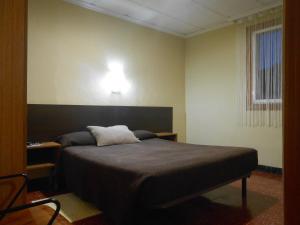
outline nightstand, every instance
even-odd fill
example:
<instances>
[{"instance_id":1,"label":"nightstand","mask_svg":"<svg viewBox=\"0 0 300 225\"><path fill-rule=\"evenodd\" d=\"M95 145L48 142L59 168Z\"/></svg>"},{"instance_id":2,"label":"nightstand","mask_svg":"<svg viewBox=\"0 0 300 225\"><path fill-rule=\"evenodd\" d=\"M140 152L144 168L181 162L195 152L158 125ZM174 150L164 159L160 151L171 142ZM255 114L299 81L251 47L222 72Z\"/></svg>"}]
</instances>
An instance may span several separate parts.
<instances>
[{"instance_id":1,"label":"nightstand","mask_svg":"<svg viewBox=\"0 0 300 225\"><path fill-rule=\"evenodd\" d=\"M54 180L56 164L58 160L59 156L59 150L62 146L58 143L54 142L44 142L37 145L28 145L27 148L27 165L26 169L30 180L35 180L43 178L49 178L49 183L50 183L52 187L54 184Z\"/></svg>"},{"instance_id":2,"label":"nightstand","mask_svg":"<svg viewBox=\"0 0 300 225\"><path fill-rule=\"evenodd\" d=\"M177 141L177 133L165 132L159 132L161 133L157 133L155 134L159 137L157 138L173 141Z\"/></svg>"}]
</instances>

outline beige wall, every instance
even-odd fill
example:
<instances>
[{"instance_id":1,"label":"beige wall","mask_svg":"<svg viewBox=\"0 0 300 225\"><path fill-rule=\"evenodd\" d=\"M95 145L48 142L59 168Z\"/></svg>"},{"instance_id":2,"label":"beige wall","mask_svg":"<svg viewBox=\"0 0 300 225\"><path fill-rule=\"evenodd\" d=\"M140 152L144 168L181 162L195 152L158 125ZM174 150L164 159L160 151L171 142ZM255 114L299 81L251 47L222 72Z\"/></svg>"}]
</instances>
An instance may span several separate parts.
<instances>
[{"instance_id":1,"label":"beige wall","mask_svg":"<svg viewBox=\"0 0 300 225\"><path fill-rule=\"evenodd\" d=\"M201 144L226 145L246 146L256 148L259 153L259 163L265 165L278 167L282 167L282 128L242 128L239 124L238 117L239 109L237 102L238 87L236 78L238 72L237 59L238 55L236 30L238 26L231 26L207 33L188 39L186 43L186 88L187 132L187 141L192 143Z\"/></svg>"},{"instance_id":2,"label":"beige wall","mask_svg":"<svg viewBox=\"0 0 300 225\"><path fill-rule=\"evenodd\" d=\"M179 133L179 140L185 141L185 90L184 67L185 43L183 39L146 28L69 4L59 0L29 0L28 49L28 103L69 104L115 105L162 106L174 106L174 131ZM123 63L126 76L132 88L125 94L119 95L113 95L104 91L101 83L108 70L107 65L111 61L118 61Z\"/></svg>"}]
</instances>

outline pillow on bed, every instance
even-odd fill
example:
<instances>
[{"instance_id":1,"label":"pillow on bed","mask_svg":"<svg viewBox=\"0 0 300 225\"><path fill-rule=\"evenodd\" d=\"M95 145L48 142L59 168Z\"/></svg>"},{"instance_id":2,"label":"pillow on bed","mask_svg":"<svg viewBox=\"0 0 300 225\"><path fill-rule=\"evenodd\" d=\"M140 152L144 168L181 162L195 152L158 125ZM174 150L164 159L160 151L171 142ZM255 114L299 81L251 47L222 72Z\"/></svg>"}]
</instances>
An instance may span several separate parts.
<instances>
[{"instance_id":1,"label":"pillow on bed","mask_svg":"<svg viewBox=\"0 0 300 225\"><path fill-rule=\"evenodd\" d=\"M62 135L63 136L58 137L57 141L61 143L62 147L72 146L77 145L96 145L96 141L92 134L88 131L82 131L78 132L74 132Z\"/></svg>"},{"instance_id":2,"label":"pillow on bed","mask_svg":"<svg viewBox=\"0 0 300 225\"><path fill-rule=\"evenodd\" d=\"M91 132L97 141L97 146L101 146L119 144L127 144L140 142L141 141L137 138L136 138L132 131L129 130L127 126L123 125L118 125L114 126L108 127L93 126L89 126L87 127Z\"/></svg>"},{"instance_id":3,"label":"pillow on bed","mask_svg":"<svg viewBox=\"0 0 300 225\"><path fill-rule=\"evenodd\" d=\"M146 130L137 130L133 131L134 135L140 140L144 140L154 138L158 137L157 136L156 134Z\"/></svg>"}]
</instances>

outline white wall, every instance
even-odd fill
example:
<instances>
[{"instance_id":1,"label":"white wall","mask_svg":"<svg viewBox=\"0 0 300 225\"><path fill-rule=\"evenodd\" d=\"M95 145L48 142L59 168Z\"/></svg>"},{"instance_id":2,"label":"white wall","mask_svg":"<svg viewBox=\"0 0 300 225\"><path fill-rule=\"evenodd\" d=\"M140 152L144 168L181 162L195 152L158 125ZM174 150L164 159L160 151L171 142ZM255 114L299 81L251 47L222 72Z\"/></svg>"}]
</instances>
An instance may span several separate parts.
<instances>
[{"instance_id":1,"label":"white wall","mask_svg":"<svg viewBox=\"0 0 300 225\"><path fill-rule=\"evenodd\" d=\"M237 59L237 40L236 31L237 27L236 25L210 32L188 39L186 43L186 94L187 142L198 144L229 145L252 147L258 150L259 158L259 164L278 167L282 167L282 128L244 128L240 126L238 117L239 107L237 102L238 86L236 77L238 72Z\"/></svg>"}]
</instances>

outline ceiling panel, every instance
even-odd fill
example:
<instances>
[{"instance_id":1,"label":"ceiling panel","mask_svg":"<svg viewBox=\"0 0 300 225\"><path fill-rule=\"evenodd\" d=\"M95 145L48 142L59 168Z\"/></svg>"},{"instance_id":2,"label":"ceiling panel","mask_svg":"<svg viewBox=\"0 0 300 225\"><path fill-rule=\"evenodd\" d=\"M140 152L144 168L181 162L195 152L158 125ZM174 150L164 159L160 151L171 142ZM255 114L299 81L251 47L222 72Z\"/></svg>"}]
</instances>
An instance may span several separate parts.
<instances>
[{"instance_id":1,"label":"ceiling panel","mask_svg":"<svg viewBox=\"0 0 300 225\"><path fill-rule=\"evenodd\" d=\"M65 1L109 15L113 16L149 27L184 37L218 27L224 26L234 19L264 10L273 7L282 3L282 0L65 0Z\"/></svg>"},{"instance_id":2,"label":"ceiling panel","mask_svg":"<svg viewBox=\"0 0 300 225\"><path fill-rule=\"evenodd\" d=\"M204 8L200 5L191 0L153 0L149 1L145 0L129 0L135 2L150 9L154 10L160 13L176 19L188 25L191 25L200 28L204 28L210 25L222 22L225 17L218 14L208 10Z\"/></svg>"},{"instance_id":3,"label":"ceiling panel","mask_svg":"<svg viewBox=\"0 0 300 225\"><path fill-rule=\"evenodd\" d=\"M104 9L113 13L119 14L124 16L128 16L139 20L143 20L157 16L157 13L152 10L140 6L130 1L126 0L121 0L123 1L117 0L89 0L89 2L96 6Z\"/></svg>"},{"instance_id":4,"label":"ceiling panel","mask_svg":"<svg viewBox=\"0 0 300 225\"><path fill-rule=\"evenodd\" d=\"M192 1L196 2L209 10L212 10L221 14L228 17L228 19L247 15L260 10L265 10L268 6L272 7L276 4L282 3L280 2L282 1L274 0L194 0Z\"/></svg>"},{"instance_id":5,"label":"ceiling panel","mask_svg":"<svg viewBox=\"0 0 300 225\"><path fill-rule=\"evenodd\" d=\"M258 0L260 3L268 5L271 4L282 4L282 0Z\"/></svg>"},{"instance_id":6,"label":"ceiling panel","mask_svg":"<svg viewBox=\"0 0 300 225\"><path fill-rule=\"evenodd\" d=\"M234 16L237 14L242 14L248 11L261 7L261 3L255 0L225 0L227 1L221 0L193 0L206 8L214 10L226 16Z\"/></svg>"},{"instance_id":7,"label":"ceiling panel","mask_svg":"<svg viewBox=\"0 0 300 225\"><path fill-rule=\"evenodd\" d=\"M188 24L183 23L180 21L171 17L162 14L160 15L147 20L146 22L154 26L157 26L163 28L167 28L172 31L177 33L180 35L187 35L196 31L200 29L199 28Z\"/></svg>"}]
</instances>

